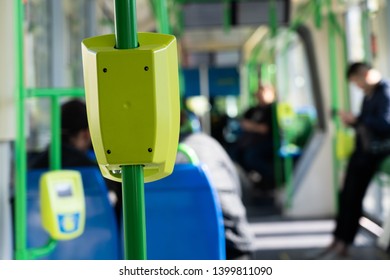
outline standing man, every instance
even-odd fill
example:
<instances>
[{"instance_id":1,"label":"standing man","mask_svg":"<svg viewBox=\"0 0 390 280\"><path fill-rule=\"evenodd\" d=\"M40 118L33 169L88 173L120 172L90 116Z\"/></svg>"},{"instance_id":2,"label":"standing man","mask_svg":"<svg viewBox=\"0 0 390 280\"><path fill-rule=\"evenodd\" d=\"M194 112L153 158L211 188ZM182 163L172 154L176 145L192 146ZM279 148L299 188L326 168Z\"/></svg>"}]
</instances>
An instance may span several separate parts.
<instances>
[{"instance_id":1,"label":"standing man","mask_svg":"<svg viewBox=\"0 0 390 280\"><path fill-rule=\"evenodd\" d=\"M339 114L343 123L356 129L356 147L349 160L342 189L340 194L339 203L339 212L336 221L336 226L333 236L333 241L320 257L322 259L336 259L348 257L348 247L353 243L359 227L359 220L362 215L362 204L364 196L371 180L377 171L382 161L390 152L390 85L388 81L383 80L379 72L366 63L359 62L351 64L347 70L347 79L358 87L363 90L364 97L360 114L355 116L348 112L340 112Z\"/></svg>"}]
</instances>

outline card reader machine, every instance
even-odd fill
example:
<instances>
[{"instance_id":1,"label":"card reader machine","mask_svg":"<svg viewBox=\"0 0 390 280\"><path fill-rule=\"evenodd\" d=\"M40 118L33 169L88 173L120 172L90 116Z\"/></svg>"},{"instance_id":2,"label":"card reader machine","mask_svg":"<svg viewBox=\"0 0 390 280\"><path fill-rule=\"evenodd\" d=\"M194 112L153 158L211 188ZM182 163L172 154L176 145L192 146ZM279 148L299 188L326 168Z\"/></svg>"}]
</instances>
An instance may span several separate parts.
<instances>
[{"instance_id":1,"label":"card reader machine","mask_svg":"<svg viewBox=\"0 0 390 280\"><path fill-rule=\"evenodd\" d=\"M81 235L84 231L85 219L85 203L83 187L81 175L78 171L64 170L59 171L50 171L42 175L40 182L40 191L41 211L42 223L43 227L53 239L60 240L67 240L75 238Z\"/></svg>"},{"instance_id":2,"label":"card reader machine","mask_svg":"<svg viewBox=\"0 0 390 280\"><path fill-rule=\"evenodd\" d=\"M95 153L103 176L111 180L121 182L122 178L121 171L121 166L142 165L144 170L144 182L151 182L167 176L172 173L175 161L179 137L180 119L178 64L176 40L174 36L166 34L148 33L138 33L139 47L134 49L117 49L115 35L113 34L98 36L83 40L82 47L84 79L89 128Z\"/></svg>"}]
</instances>

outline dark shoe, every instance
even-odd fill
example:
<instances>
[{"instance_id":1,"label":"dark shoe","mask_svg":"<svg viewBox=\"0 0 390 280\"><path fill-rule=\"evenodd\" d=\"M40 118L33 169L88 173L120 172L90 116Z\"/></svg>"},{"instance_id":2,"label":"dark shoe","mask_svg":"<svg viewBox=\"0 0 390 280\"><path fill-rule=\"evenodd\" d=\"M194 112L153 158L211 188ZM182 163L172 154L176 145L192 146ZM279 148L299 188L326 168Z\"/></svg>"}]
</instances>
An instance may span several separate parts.
<instances>
[{"instance_id":1,"label":"dark shoe","mask_svg":"<svg viewBox=\"0 0 390 280\"><path fill-rule=\"evenodd\" d=\"M226 259L229 260L248 260L253 259L252 253L247 251L241 251L234 248L227 248L226 255Z\"/></svg>"}]
</instances>

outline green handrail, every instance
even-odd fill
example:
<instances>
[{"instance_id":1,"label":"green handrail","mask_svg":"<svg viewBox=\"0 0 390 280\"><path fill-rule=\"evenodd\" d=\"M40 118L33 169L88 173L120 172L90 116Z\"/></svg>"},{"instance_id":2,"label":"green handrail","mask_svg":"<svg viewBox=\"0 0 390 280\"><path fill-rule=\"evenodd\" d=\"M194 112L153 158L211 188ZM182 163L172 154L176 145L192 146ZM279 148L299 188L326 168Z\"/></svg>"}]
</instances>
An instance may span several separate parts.
<instances>
[{"instance_id":1,"label":"green handrail","mask_svg":"<svg viewBox=\"0 0 390 280\"><path fill-rule=\"evenodd\" d=\"M294 30L306 20L310 15L313 12L314 6L312 1L309 1L308 3L304 5L301 11L292 21L288 28L289 32ZM260 43L253 49L249 59L249 63L251 63L255 64L257 59L257 58L263 49L263 45L262 42L270 38L272 38L272 31L271 33L270 31L271 35L267 34ZM271 25L271 21L270 19L270 23Z\"/></svg>"},{"instance_id":2,"label":"green handrail","mask_svg":"<svg viewBox=\"0 0 390 280\"><path fill-rule=\"evenodd\" d=\"M276 4L275 0L269 0L269 24L271 32L271 37L275 37L277 33L278 24L277 21L277 11Z\"/></svg>"},{"instance_id":3,"label":"green handrail","mask_svg":"<svg viewBox=\"0 0 390 280\"><path fill-rule=\"evenodd\" d=\"M169 20L169 16L167 4L166 0L154 0L156 12L157 22L157 31L160 33L166 34L170 34L171 30Z\"/></svg>"},{"instance_id":4,"label":"green handrail","mask_svg":"<svg viewBox=\"0 0 390 280\"><path fill-rule=\"evenodd\" d=\"M25 141L25 107L26 90L24 86L23 57L23 19L24 9L22 1L14 1L15 18L15 44L17 49L16 54L16 89L15 93L16 105L17 133L15 142L16 170L15 193L15 259L22 260L40 257L49 253L56 247L57 241L50 239L44 247L27 249L27 195L26 186L27 160L26 156L27 152ZM54 141L52 145L51 156L51 168L60 169L60 153L58 156L58 149L61 149L59 141ZM58 115L58 105L52 112L52 115ZM59 124L57 123L54 131L59 134Z\"/></svg>"},{"instance_id":5,"label":"green handrail","mask_svg":"<svg viewBox=\"0 0 390 280\"><path fill-rule=\"evenodd\" d=\"M335 30L337 34L338 34L341 41L342 47L342 51L343 59L341 59L342 64L342 68L340 69L347 69L348 59L347 38L344 30L339 23L334 13L332 12L330 16L330 23ZM350 98L349 94L348 83L346 79L343 79L341 83L342 83L343 87L342 96L344 101L343 104L343 109L347 111L351 110L350 109Z\"/></svg>"},{"instance_id":6,"label":"green handrail","mask_svg":"<svg viewBox=\"0 0 390 280\"><path fill-rule=\"evenodd\" d=\"M230 0L224 0L224 9L223 26L224 32L227 33L230 31L232 23L231 20L231 4Z\"/></svg>"},{"instance_id":7,"label":"green handrail","mask_svg":"<svg viewBox=\"0 0 390 280\"><path fill-rule=\"evenodd\" d=\"M331 1L327 0L328 8L328 46L330 63L329 67L330 71L330 81L331 99L332 109L338 111L340 107L339 108L338 93L338 88L337 55L338 51L336 43L336 29L333 24L331 24L333 16ZM338 196L339 182L338 178L339 170L339 163L337 159L336 146L336 138L333 134L332 141L332 148L333 170L333 187L334 189L335 203L334 207L337 213L338 211ZM336 132L340 127L340 118L336 115L332 115L332 121L334 124Z\"/></svg>"},{"instance_id":8,"label":"green handrail","mask_svg":"<svg viewBox=\"0 0 390 280\"><path fill-rule=\"evenodd\" d=\"M16 88L15 92L16 108L17 133L15 141L15 154L16 158L15 163L16 174L15 189L15 258L19 260L24 260L28 258L27 249L27 223L26 225L27 209L26 180L27 162L26 155L25 132L24 108L25 104L24 100L25 96L23 64L23 19L24 9L22 1L14 1L15 21L15 35L16 55L15 59L16 63Z\"/></svg>"},{"instance_id":9,"label":"green handrail","mask_svg":"<svg viewBox=\"0 0 390 280\"><path fill-rule=\"evenodd\" d=\"M342 65L342 69L346 69L348 60L346 33L339 23L334 13L331 8L331 1L328 1L328 13L329 49L331 76L332 105L332 109L337 110L341 108L349 112L350 108L350 99L347 80L345 79L341 82L343 86L342 95L344 101L341 107L339 101L339 97L337 85L338 85L337 61L337 56L338 50L336 44L336 35L338 35L341 41L343 58L341 61ZM332 142L333 152L333 172L335 204L335 210L338 211L338 203L339 175L340 163L337 157L337 151L336 153L337 145L336 136L333 136ZM339 118L335 115L332 118L334 124L337 132L341 127L341 123Z\"/></svg>"},{"instance_id":10,"label":"green handrail","mask_svg":"<svg viewBox=\"0 0 390 280\"><path fill-rule=\"evenodd\" d=\"M137 22L136 13L136 0L114 0L115 8L115 24L116 44L116 48L121 49L130 49L138 47Z\"/></svg>"},{"instance_id":11,"label":"green handrail","mask_svg":"<svg viewBox=\"0 0 390 280\"><path fill-rule=\"evenodd\" d=\"M304 5L301 11L292 21L288 28L291 31L296 30L298 26L302 24L311 14L314 10L315 9L314 2L312 1L308 1L308 3Z\"/></svg>"},{"instance_id":12,"label":"green handrail","mask_svg":"<svg viewBox=\"0 0 390 280\"><path fill-rule=\"evenodd\" d=\"M60 170L61 168L62 149L61 148L62 145L61 140L61 123L60 100L60 96L70 96L77 97L84 96L84 90L80 89L65 88L65 89L56 88L46 89L27 89L27 96L32 97L50 97L51 101L51 133L52 131L50 150L50 170Z\"/></svg>"},{"instance_id":13,"label":"green handrail","mask_svg":"<svg viewBox=\"0 0 390 280\"><path fill-rule=\"evenodd\" d=\"M42 247L38 248L33 248L28 251L28 258L31 259L36 259L40 257L45 256L51 253L56 248L58 241L51 238L50 237L47 243L47 244Z\"/></svg>"},{"instance_id":14,"label":"green handrail","mask_svg":"<svg viewBox=\"0 0 390 280\"><path fill-rule=\"evenodd\" d=\"M281 149L286 149L286 154L283 159L285 188L286 195L285 206L289 210L292 206L293 196L294 192L293 177L294 168L293 155L288 153L288 147L290 147L291 131L283 126L282 131L282 136L277 136L284 139L279 139L279 146L276 146L278 151ZM288 52L287 54L288 47L288 43L286 43L281 52L283 67L282 69L284 77L288 77L288 69L289 71L288 62ZM285 82L282 92L287 94L288 90L288 86ZM275 111L276 119L278 119L277 107ZM279 156L276 159L282 161ZM281 179L278 180L281 181Z\"/></svg>"},{"instance_id":15,"label":"green handrail","mask_svg":"<svg viewBox=\"0 0 390 280\"><path fill-rule=\"evenodd\" d=\"M60 97L84 97L85 93L84 88L27 88L26 91L26 96L32 98L43 98L47 97L51 99L51 123L52 141L50 147L50 170L61 170L61 160L62 156L61 151L61 124L60 101Z\"/></svg>"},{"instance_id":16,"label":"green handrail","mask_svg":"<svg viewBox=\"0 0 390 280\"><path fill-rule=\"evenodd\" d=\"M315 0L314 3L314 18L315 26L320 29L322 26L322 0Z\"/></svg>"},{"instance_id":17,"label":"green handrail","mask_svg":"<svg viewBox=\"0 0 390 280\"><path fill-rule=\"evenodd\" d=\"M175 27L175 35L179 37L183 34L184 30L184 21L185 23L184 16L182 6L182 4L179 4L175 3L176 8L175 9L176 26ZM176 0L173 2L177 2L177 0Z\"/></svg>"},{"instance_id":18,"label":"green handrail","mask_svg":"<svg viewBox=\"0 0 390 280\"><path fill-rule=\"evenodd\" d=\"M62 96L71 97L84 97L85 93L84 88L27 88L26 91L26 96L29 97L41 98L48 97L58 97Z\"/></svg>"},{"instance_id":19,"label":"green handrail","mask_svg":"<svg viewBox=\"0 0 390 280\"><path fill-rule=\"evenodd\" d=\"M172 30L169 19L169 11L167 3L167 0L152 0L151 2L153 6L153 9L157 19L157 31L160 33L168 34L172 34ZM184 108L185 107L184 103L185 83L184 74L179 64L179 81L180 103L180 108Z\"/></svg>"},{"instance_id":20,"label":"green handrail","mask_svg":"<svg viewBox=\"0 0 390 280\"><path fill-rule=\"evenodd\" d=\"M122 181L123 203L123 218L124 232L125 254L125 259L144 260L147 258L146 251L146 231L145 212L144 189L144 183L143 166L139 165L122 166ZM138 47L137 31L136 4L136 0L115 0L115 25L116 49L132 49Z\"/></svg>"},{"instance_id":21,"label":"green handrail","mask_svg":"<svg viewBox=\"0 0 390 280\"><path fill-rule=\"evenodd\" d=\"M361 19L361 28L363 37L364 55L364 60L368 63L370 63L372 60L372 55L370 42L370 38L369 27L370 27L369 20L369 11L367 5L366 3L363 12Z\"/></svg>"},{"instance_id":22,"label":"green handrail","mask_svg":"<svg viewBox=\"0 0 390 280\"><path fill-rule=\"evenodd\" d=\"M282 163L281 159L279 155L279 151L281 142L279 130L279 126L277 118L277 105L274 101L274 103L272 106L272 136L274 140L273 143L273 148L274 164L273 166L275 171L274 176L277 189L278 188L280 188L282 184Z\"/></svg>"},{"instance_id":23,"label":"green handrail","mask_svg":"<svg viewBox=\"0 0 390 280\"><path fill-rule=\"evenodd\" d=\"M130 260L147 260L146 245L146 231L144 199L144 176L143 167L139 165L122 166L122 179L123 201L124 238L125 259Z\"/></svg>"},{"instance_id":24,"label":"green handrail","mask_svg":"<svg viewBox=\"0 0 390 280\"><path fill-rule=\"evenodd\" d=\"M194 150L187 145L182 143L181 142L178 146L178 152L179 152L186 156L190 163L195 164L193 165L198 165L199 163L199 159Z\"/></svg>"},{"instance_id":25,"label":"green handrail","mask_svg":"<svg viewBox=\"0 0 390 280\"><path fill-rule=\"evenodd\" d=\"M50 150L50 170L61 170L61 158L62 154L61 147L61 118L60 105L60 101L58 96L52 96L51 99L51 133L52 131Z\"/></svg>"}]
</instances>

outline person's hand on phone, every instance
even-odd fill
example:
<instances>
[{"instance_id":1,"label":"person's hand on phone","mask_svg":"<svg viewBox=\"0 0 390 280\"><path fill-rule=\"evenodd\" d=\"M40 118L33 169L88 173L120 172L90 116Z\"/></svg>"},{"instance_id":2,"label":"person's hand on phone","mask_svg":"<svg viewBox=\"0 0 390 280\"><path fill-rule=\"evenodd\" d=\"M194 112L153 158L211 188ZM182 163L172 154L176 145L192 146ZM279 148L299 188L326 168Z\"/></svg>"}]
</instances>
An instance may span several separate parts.
<instances>
[{"instance_id":1,"label":"person's hand on phone","mask_svg":"<svg viewBox=\"0 0 390 280\"><path fill-rule=\"evenodd\" d=\"M356 123L357 119L352 113L348 112L339 111L339 115L342 121L345 125L354 125Z\"/></svg>"}]
</instances>

